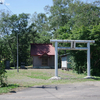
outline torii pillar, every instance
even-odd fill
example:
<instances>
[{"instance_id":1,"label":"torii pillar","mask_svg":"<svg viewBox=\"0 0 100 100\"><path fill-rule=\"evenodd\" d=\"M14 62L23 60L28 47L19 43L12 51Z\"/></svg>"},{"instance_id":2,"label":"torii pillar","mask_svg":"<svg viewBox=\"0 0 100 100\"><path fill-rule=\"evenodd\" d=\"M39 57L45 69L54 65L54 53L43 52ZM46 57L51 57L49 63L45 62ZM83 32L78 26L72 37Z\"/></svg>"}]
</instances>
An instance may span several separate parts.
<instances>
[{"instance_id":1,"label":"torii pillar","mask_svg":"<svg viewBox=\"0 0 100 100\"><path fill-rule=\"evenodd\" d=\"M50 42L55 42L55 76L50 79L57 79L57 80L62 78L58 77L58 49L61 50L87 50L87 76L83 78L92 78L90 75L90 43L95 43L95 41L93 40L50 40ZM63 43L71 43L71 47L58 47L58 42ZM76 43L87 43L87 47L76 47Z\"/></svg>"}]
</instances>

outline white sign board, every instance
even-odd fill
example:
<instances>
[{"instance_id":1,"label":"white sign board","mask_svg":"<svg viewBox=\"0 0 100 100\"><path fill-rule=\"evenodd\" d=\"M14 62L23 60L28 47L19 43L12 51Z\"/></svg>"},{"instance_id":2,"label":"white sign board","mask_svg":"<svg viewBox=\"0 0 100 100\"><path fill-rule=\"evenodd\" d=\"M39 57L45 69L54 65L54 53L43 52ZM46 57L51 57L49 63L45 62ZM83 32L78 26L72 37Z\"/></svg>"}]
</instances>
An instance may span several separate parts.
<instances>
[{"instance_id":1,"label":"white sign board","mask_svg":"<svg viewBox=\"0 0 100 100\"><path fill-rule=\"evenodd\" d=\"M62 57L62 67L68 68L67 67L67 57L65 56L66 57Z\"/></svg>"}]
</instances>

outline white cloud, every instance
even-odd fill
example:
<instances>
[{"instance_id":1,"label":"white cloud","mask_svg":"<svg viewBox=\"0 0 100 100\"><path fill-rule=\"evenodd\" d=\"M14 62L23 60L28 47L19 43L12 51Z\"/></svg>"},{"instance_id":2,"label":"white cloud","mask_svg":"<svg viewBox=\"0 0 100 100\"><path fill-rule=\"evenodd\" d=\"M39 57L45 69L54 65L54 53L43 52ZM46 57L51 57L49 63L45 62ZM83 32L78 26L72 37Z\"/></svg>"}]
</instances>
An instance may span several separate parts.
<instances>
[{"instance_id":1,"label":"white cloud","mask_svg":"<svg viewBox=\"0 0 100 100\"><path fill-rule=\"evenodd\" d=\"M9 4L11 3L6 3L7 6L11 5Z\"/></svg>"}]
</instances>

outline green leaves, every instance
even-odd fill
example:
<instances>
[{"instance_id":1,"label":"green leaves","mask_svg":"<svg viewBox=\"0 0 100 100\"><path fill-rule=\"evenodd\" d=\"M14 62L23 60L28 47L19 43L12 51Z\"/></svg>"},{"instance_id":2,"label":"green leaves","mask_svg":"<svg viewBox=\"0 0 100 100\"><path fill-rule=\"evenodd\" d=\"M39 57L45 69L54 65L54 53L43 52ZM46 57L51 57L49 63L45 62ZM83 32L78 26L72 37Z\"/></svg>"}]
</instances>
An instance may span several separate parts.
<instances>
[{"instance_id":1,"label":"green leaves","mask_svg":"<svg viewBox=\"0 0 100 100\"><path fill-rule=\"evenodd\" d=\"M72 32L72 36L74 40L95 40L95 43L93 44L91 44L91 64L92 62L91 66L91 70L92 70L91 74L94 75L100 75L99 73L95 73L97 72L95 71L100 69L99 67L100 63L99 61L100 57L99 59L100 49L100 40L99 42L100 38L100 24L98 25L92 26L90 27L82 26L73 30ZM79 73L79 70L82 74L85 70L86 72L86 65L87 67L86 62L87 64L86 59L87 59L86 56L86 52L82 51L81 51L82 53L80 54L80 51L71 51L72 55L74 56L74 60L75 66L73 66L75 70ZM77 43L77 46L81 46L84 47L84 44L80 44L78 45ZM79 67L80 65L80 69ZM86 45L85 46L86 48Z\"/></svg>"},{"instance_id":2,"label":"green leaves","mask_svg":"<svg viewBox=\"0 0 100 100\"><path fill-rule=\"evenodd\" d=\"M5 76L6 70L5 72L4 60L3 58L0 62L0 87L6 87L7 85L7 79L6 81L7 77Z\"/></svg>"},{"instance_id":3,"label":"green leaves","mask_svg":"<svg viewBox=\"0 0 100 100\"><path fill-rule=\"evenodd\" d=\"M18 33L19 53L19 63L23 61L24 62L27 64L29 64L30 54L29 52L30 48L30 43L49 43L51 38L56 39L61 39L80 40L94 40L96 41L95 44L91 44L91 53L92 67L94 70L93 66L99 68L99 64L100 65L98 61L99 60L100 42L99 43L100 37L100 11L100 7L97 5L100 3L84 3L80 1L66 0L53 0L53 6L46 6L45 11L46 9L49 14L49 16L43 13L38 13L40 14L34 13L31 19L29 14L27 14L23 13L18 15L11 15L7 12L2 11L0 15L0 35L2 35L0 39L0 48L1 52L0 56L1 58L4 57L7 59L13 60L14 65L15 65L17 56L16 52L17 50L17 35ZM83 56L87 54L82 51L80 54L80 51L73 51L72 54L75 58L74 58L76 64L75 65L75 69L78 70L78 67L81 71L80 72L86 71L86 55L85 57ZM85 44L77 44L77 46L83 47L87 47L86 46ZM58 44L61 46L71 46L68 44ZM83 62L81 59L80 56L78 55L82 55ZM61 51L63 55L64 52ZM77 59L76 57L80 58L80 59ZM30 63L32 64L31 61L30 59Z\"/></svg>"},{"instance_id":4,"label":"green leaves","mask_svg":"<svg viewBox=\"0 0 100 100\"><path fill-rule=\"evenodd\" d=\"M99 60L100 59L98 54L100 53L100 41L99 43L100 37L100 26L99 21L100 23L100 17L99 19L100 13L99 14L100 7L96 5L98 4L86 3L84 3L80 1L68 2L70 1L66 0L66 4L64 4L63 0L57 0L59 1L53 0L54 4L51 8L50 13L51 11L50 21L51 29L55 29L53 31L53 38L58 39L62 39L79 40L95 40L95 43L93 44L91 44L91 60L92 62L91 67L92 71L92 75L100 75L100 74L95 72L96 71L94 67L94 66L98 69L100 65ZM69 52L73 55L73 60L74 64L73 68L79 73L81 73L86 72L87 68L86 69L87 57L86 51L73 51ZM77 44L77 47L85 47L88 45L84 44ZM61 44L59 43L60 46L66 46L63 44ZM67 47L69 45L67 44L66 44ZM63 16L64 20L62 18Z\"/></svg>"}]
</instances>

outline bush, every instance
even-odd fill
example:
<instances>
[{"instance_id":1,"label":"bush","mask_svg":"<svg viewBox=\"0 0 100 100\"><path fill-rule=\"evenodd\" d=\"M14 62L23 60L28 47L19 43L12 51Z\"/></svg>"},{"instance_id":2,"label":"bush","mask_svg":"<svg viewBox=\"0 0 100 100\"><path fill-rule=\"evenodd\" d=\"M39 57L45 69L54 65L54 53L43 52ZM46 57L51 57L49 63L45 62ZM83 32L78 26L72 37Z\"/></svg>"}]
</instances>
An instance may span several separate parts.
<instances>
[{"instance_id":1,"label":"bush","mask_svg":"<svg viewBox=\"0 0 100 100\"><path fill-rule=\"evenodd\" d=\"M6 87L7 85L7 76L4 74L6 73L4 64L4 60L2 59L0 62L0 87Z\"/></svg>"}]
</instances>

